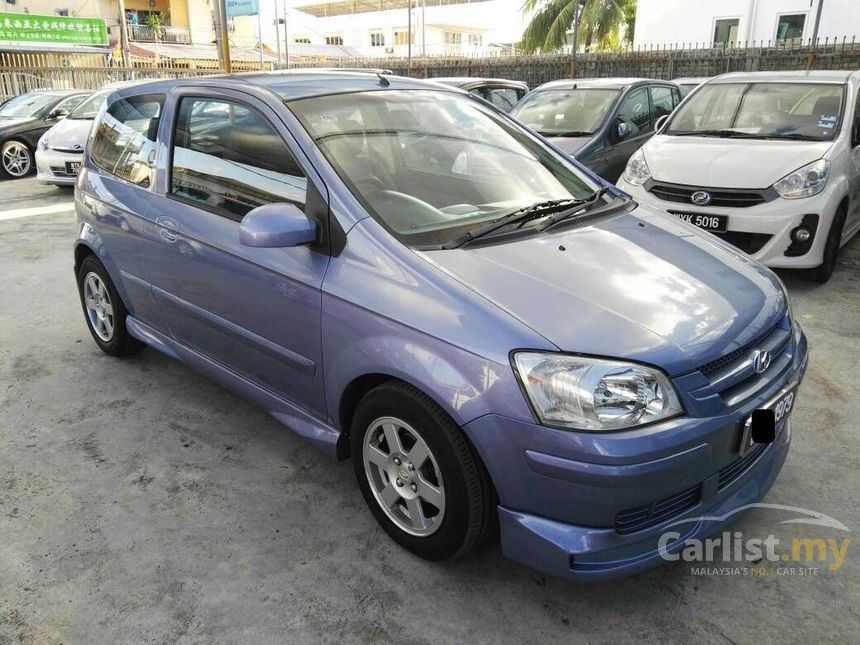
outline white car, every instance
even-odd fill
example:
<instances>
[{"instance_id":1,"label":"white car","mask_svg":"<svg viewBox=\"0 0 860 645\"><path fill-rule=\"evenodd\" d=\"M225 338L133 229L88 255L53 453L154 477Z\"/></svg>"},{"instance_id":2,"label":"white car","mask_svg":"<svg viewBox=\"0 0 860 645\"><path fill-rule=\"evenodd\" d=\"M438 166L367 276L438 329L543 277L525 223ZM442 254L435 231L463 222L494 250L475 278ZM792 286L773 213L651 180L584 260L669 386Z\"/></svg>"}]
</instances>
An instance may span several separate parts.
<instances>
[{"instance_id":1,"label":"white car","mask_svg":"<svg viewBox=\"0 0 860 645\"><path fill-rule=\"evenodd\" d=\"M784 72L734 73L718 76L701 86L658 126L658 133L631 157L618 185L637 201L676 216L717 235L773 268L811 269L811 276L822 283L831 277L839 247L860 230L860 71Z\"/></svg>"}]
</instances>

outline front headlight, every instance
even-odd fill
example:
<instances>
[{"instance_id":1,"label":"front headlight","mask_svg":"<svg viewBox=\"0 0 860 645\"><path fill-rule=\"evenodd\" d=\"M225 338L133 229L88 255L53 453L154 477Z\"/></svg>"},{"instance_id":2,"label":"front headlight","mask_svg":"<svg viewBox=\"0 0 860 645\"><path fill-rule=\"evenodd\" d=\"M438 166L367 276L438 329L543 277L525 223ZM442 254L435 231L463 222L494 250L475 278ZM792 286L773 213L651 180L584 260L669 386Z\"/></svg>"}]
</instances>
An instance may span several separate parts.
<instances>
[{"instance_id":1,"label":"front headlight","mask_svg":"<svg viewBox=\"0 0 860 645\"><path fill-rule=\"evenodd\" d=\"M636 364L542 352L517 352L512 359L530 401L542 424L594 431L615 430L634 427L678 415L683 411L675 390L665 375L657 370Z\"/></svg>"},{"instance_id":2,"label":"front headlight","mask_svg":"<svg viewBox=\"0 0 860 645\"><path fill-rule=\"evenodd\" d=\"M829 177L830 165L829 161L825 159L820 159L793 172L775 183L773 187L782 198L789 199L794 199L812 196L821 192L824 188Z\"/></svg>"},{"instance_id":3,"label":"front headlight","mask_svg":"<svg viewBox=\"0 0 860 645\"><path fill-rule=\"evenodd\" d=\"M45 134L38 140L37 144L37 148L41 150L47 150L48 148L48 138L47 134Z\"/></svg>"},{"instance_id":4,"label":"front headlight","mask_svg":"<svg viewBox=\"0 0 860 645\"><path fill-rule=\"evenodd\" d=\"M639 148L628 160L623 176L626 181L632 185L638 186L643 184L646 181L651 178L650 170L646 162L642 148Z\"/></svg>"}]
</instances>

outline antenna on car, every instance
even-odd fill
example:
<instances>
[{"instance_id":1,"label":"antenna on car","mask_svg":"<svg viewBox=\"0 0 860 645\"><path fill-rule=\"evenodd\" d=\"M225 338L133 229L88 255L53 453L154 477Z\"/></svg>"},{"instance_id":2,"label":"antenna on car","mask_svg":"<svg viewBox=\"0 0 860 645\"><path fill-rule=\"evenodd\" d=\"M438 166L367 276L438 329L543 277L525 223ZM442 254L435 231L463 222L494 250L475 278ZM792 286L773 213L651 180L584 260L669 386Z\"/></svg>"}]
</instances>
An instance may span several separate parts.
<instances>
[{"instance_id":1,"label":"antenna on car","mask_svg":"<svg viewBox=\"0 0 860 645\"><path fill-rule=\"evenodd\" d=\"M383 87L387 87L390 85L390 81L380 72L376 72L377 77L378 75L379 81L379 85Z\"/></svg>"}]
</instances>

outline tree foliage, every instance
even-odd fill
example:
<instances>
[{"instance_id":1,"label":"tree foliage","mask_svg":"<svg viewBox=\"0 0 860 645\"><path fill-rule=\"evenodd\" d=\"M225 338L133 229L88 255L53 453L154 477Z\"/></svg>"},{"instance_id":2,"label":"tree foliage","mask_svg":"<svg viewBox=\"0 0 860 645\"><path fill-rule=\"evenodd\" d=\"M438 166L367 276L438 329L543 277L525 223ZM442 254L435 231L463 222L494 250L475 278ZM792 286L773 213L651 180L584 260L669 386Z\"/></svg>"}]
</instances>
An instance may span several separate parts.
<instances>
[{"instance_id":1,"label":"tree foliage","mask_svg":"<svg viewBox=\"0 0 860 645\"><path fill-rule=\"evenodd\" d=\"M572 29L575 4L580 3L580 19L578 33L578 41L586 50L615 48L621 44L622 38L631 42L635 25L636 0L524 0L523 12L534 14L524 32L520 46L522 50L528 53L557 51L563 48L567 41L567 32Z\"/></svg>"}]
</instances>

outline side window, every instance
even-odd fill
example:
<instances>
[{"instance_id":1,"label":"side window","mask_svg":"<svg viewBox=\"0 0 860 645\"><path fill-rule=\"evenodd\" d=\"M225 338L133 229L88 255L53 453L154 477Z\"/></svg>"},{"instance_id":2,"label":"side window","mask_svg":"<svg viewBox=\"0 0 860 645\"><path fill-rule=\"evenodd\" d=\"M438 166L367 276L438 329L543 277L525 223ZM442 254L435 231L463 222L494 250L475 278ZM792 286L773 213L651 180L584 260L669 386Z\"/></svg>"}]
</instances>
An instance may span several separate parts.
<instances>
[{"instance_id":1,"label":"side window","mask_svg":"<svg viewBox=\"0 0 860 645\"><path fill-rule=\"evenodd\" d=\"M61 102L57 105L55 109L62 109L66 110L71 111L81 103L88 97L86 95L77 96L71 97Z\"/></svg>"},{"instance_id":2,"label":"side window","mask_svg":"<svg viewBox=\"0 0 860 645\"><path fill-rule=\"evenodd\" d=\"M231 101L203 98L183 98L179 106L172 155L170 192L176 196L208 208L233 219L239 219L255 207L274 202L290 202L304 208L307 180L284 141L270 123L255 109Z\"/></svg>"},{"instance_id":3,"label":"side window","mask_svg":"<svg viewBox=\"0 0 860 645\"><path fill-rule=\"evenodd\" d=\"M651 95L652 115L654 120L662 116L670 114L674 108L673 101L672 92L671 88L663 86L652 86L650 89Z\"/></svg>"},{"instance_id":4,"label":"side window","mask_svg":"<svg viewBox=\"0 0 860 645\"><path fill-rule=\"evenodd\" d=\"M504 88L498 87L496 88L487 88L488 99L492 104L506 112L511 110L518 100L518 95L517 90L510 88Z\"/></svg>"},{"instance_id":5,"label":"side window","mask_svg":"<svg viewBox=\"0 0 860 645\"><path fill-rule=\"evenodd\" d=\"M125 180L143 187L149 187L153 180L156 149L156 137L164 100L164 95L142 95L118 99L112 103L97 126L93 138L90 155L93 163L105 171Z\"/></svg>"},{"instance_id":6,"label":"side window","mask_svg":"<svg viewBox=\"0 0 860 645\"><path fill-rule=\"evenodd\" d=\"M647 90L644 88L640 88L629 94L623 101L619 109L617 119L621 122L628 123L631 127L631 137L651 130L651 123Z\"/></svg>"},{"instance_id":7,"label":"side window","mask_svg":"<svg viewBox=\"0 0 860 645\"><path fill-rule=\"evenodd\" d=\"M682 98L680 90L677 88L673 88L671 89L673 100L673 109L681 102Z\"/></svg>"}]
</instances>

